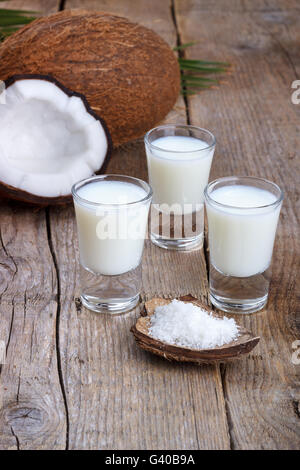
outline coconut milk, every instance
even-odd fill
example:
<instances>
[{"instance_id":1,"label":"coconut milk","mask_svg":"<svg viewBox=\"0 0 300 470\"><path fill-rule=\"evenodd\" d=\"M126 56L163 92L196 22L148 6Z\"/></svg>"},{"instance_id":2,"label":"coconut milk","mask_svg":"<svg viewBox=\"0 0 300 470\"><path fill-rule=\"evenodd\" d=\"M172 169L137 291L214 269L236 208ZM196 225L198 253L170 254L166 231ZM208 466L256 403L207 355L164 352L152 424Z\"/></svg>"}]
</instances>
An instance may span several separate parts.
<instances>
[{"instance_id":1,"label":"coconut milk","mask_svg":"<svg viewBox=\"0 0 300 470\"><path fill-rule=\"evenodd\" d=\"M146 204L142 202L137 204L131 204L146 198L147 194L144 189L132 183L121 181L104 181L94 182L79 188L77 192L82 201L75 200L75 208L78 228L80 256L82 266L95 273L109 276L118 275L134 269L140 264L142 254L150 201Z\"/></svg>"},{"instance_id":2,"label":"coconut milk","mask_svg":"<svg viewBox=\"0 0 300 470\"><path fill-rule=\"evenodd\" d=\"M270 265L277 225L281 204L276 207L263 207L274 203L277 199L275 195L268 191L257 187L241 185L231 185L217 188L210 193L210 198L221 205L210 203L206 205L208 218L210 255L212 264L217 270L226 275L241 277L253 276L258 273L263 273Z\"/></svg>"},{"instance_id":3,"label":"coconut milk","mask_svg":"<svg viewBox=\"0 0 300 470\"><path fill-rule=\"evenodd\" d=\"M203 203L203 193L208 180L211 165L214 151L214 147L209 147L207 143L200 139L192 137L176 135L159 137L151 142L151 150L146 146L148 164L149 180L153 190L153 203L166 206L173 206L173 213L188 214L195 211L196 206ZM160 209L164 211L164 206Z\"/></svg>"}]
</instances>

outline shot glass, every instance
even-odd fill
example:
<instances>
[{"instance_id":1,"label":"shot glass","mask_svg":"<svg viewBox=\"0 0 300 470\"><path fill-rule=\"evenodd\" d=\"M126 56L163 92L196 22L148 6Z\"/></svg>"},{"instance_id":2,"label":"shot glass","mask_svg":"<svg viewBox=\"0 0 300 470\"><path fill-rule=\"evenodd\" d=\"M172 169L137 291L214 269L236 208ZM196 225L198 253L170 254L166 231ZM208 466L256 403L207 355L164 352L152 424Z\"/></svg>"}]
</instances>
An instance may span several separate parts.
<instances>
[{"instance_id":1,"label":"shot glass","mask_svg":"<svg viewBox=\"0 0 300 470\"><path fill-rule=\"evenodd\" d=\"M252 177L225 177L212 182L205 188L205 201L208 220L208 231L210 262L210 300L217 308L226 312L237 313L251 313L261 310L267 303L271 271L271 261L278 220L283 199L283 192L277 185L264 179Z\"/></svg>"},{"instance_id":2,"label":"shot glass","mask_svg":"<svg viewBox=\"0 0 300 470\"><path fill-rule=\"evenodd\" d=\"M153 191L153 203L151 209L151 218L150 235L152 242L162 248L177 250L191 250L200 248L203 244L204 218L204 189L208 182L209 175L215 147L215 138L211 132L194 126L180 125L165 125L154 128L147 133L144 140L147 158L149 181Z\"/></svg>"},{"instance_id":3,"label":"shot glass","mask_svg":"<svg viewBox=\"0 0 300 470\"><path fill-rule=\"evenodd\" d=\"M103 175L89 178L75 184L72 189L78 231L81 273L81 298L83 305L89 309L97 312L114 314L128 311L134 308L139 301L141 285L141 262L148 219L149 208L152 196L152 189L147 183L139 179L127 176L113 175Z\"/></svg>"}]
</instances>

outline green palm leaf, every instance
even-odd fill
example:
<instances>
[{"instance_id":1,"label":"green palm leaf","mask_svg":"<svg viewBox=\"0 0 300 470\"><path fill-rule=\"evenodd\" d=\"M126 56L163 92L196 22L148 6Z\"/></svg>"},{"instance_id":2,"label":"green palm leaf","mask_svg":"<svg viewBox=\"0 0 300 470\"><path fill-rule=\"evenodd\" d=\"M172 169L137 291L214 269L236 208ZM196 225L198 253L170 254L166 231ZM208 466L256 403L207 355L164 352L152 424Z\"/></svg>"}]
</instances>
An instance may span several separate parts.
<instances>
[{"instance_id":1,"label":"green palm leaf","mask_svg":"<svg viewBox=\"0 0 300 470\"><path fill-rule=\"evenodd\" d=\"M194 42L191 42L179 45L173 48L174 51L180 51L192 46L198 43L196 41L192 41Z\"/></svg>"},{"instance_id":2,"label":"green palm leaf","mask_svg":"<svg viewBox=\"0 0 300 470\"><path fill-rule=\"evenodd\" d=\"M6 39L4 38L15 32L18 28L27 24L34 20L36 16L37 12L29 11L25 10L25 11L20 10L0 9L0 41Z\"/></svg>"},{"instance_id":3,"label":"green palm leaf","mask_svg":"<svg viewBox=\"0 0 300 470\"><path fill-rule=\"evenodd\" d=\"M230 64L226 62L208 61L203 60L187 59L184 58L184 50L196 44L196 42L190 42L188 43L182 44L174 48L175 51L179 51L179 56L178 61L181 73L181 94L184 96L194 95L200 92L200 90L216 85L220 83L217 79L207 75L217 75L227 73L230 67Z\"/></svg>"}]
</instances>

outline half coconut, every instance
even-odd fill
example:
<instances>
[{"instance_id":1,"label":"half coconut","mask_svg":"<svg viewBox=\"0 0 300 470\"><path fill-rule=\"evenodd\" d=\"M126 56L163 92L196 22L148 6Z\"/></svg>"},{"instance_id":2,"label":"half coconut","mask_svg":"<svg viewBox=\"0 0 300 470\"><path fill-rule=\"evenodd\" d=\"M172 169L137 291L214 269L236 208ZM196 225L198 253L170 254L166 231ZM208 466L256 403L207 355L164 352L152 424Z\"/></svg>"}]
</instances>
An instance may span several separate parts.
<instances>
[{"instance_id":1,"label":"half coconut","mask_svg":"<svg viewBox=\"0 0 300 470\"><path fill-rule=\"evenodd\" d=\"M104 121L92 111L84 96L80 94L69 90L53 78L49 76L39 75L16 75L5 81L5 87L0 95L0 192L4 195L23 201L40 204L54 204L65 203L71 200L71 187L76 182L104 170L112 145L109 132Z\"/></svg>"}]
</instances>

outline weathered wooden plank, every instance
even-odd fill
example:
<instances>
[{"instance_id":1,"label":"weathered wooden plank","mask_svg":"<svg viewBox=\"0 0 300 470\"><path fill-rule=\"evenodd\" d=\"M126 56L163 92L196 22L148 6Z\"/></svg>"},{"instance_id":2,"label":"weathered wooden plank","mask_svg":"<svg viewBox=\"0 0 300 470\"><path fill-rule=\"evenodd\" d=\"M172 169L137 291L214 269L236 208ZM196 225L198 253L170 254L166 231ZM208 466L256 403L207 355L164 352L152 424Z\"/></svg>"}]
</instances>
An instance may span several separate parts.
<instances>
[{"instance_id":1,"label":"weathered wooden plank","mask_svg":"<svg viewBox=\"0 0 300 470\"><path fill-rule=\"evenodd\" d=\"M38 211L29 206L1 201L0 210L0 294L1 298L0 309L1 318L0 325L0 340L4 342L7 350L5 364L1 366L0 377L0 409L0 449L41 449L45 448L64 449L66 441L66 417L57 364L56 338L57 306L57 287L56 274L48 242L45 210ZM14 1L1 4L13 8L26 8L47 11L46 2L28 1ZM59 3L50 0L47 4L50 9Z\"/></svg>"},{"instance_id":2,"label":"weathered wooden plank","mask_svg":"<svg viewBox=\"0 0 300 470\"><path fill-rule=\"evenodd\" d=\"M188 14L187 19L189 20L191 10L187 8L192 4L193 13L202 12L238 12L242 13L251 12L269 12L299 10L299 4L298 0L194 0L193 3L187 3L185 10ZM183 4L185 0L181 0Z\"/></svg>"},{"instance_id":3,"label":"weathered wooden plank","mask_svg":"<svg viewBox=\"0 0 300 470\"><path fill-rule=\"evenodd\" d=\"M299 108L290 104L290 82L300 75L297 48L299 41L298 3L294 1L219 1L175 2L182 43L199 38L201 43L189 53L198 57L230 60L235 64L234 74L221 88L205 92L189 101L190 122L212 129L221 143L213 167L213 176L240 172L264 176L277 181L288 190L277 242L271 298L267 311L244 319L244 324L265 337L260 346L249 359L223 369L223 383L230 422L232 448L299 448L299 367L291 364L292 341L298 337L294 329L296 306L295 294L296 278L295 254L299 253L296 235L296 133L299 129ZM134 314L112 319L95 315L79 307L75 309L73 295L79 293L76 239L72 208L51 210L51 236L59 271L59 292L62 320L60 341L70 418L70 445L74 448L180 448L227 448L229 443L220 377L216 368L174 367L137 350L128 334ZM32 214L31 209L12 204L1 208L2 258L1 273L3 286L1 336L8 345L7 363L2 370L2 389L6 387L1 418L0 447L43 448L62 448L65 440L65 416L57 376L55 343L56 327L56 275L45 235L44 212ZM207 288L203 256L199 253L187 256L162 252L149 244L146 249L143 273L145 296L161 293L172 295L185 293L188 286L194 296L206 296ZM104 2L91 2L89 6L126 15L155 29L173 44L175 33L172 24L162 10L165 6L140 2ZM109 170L146 177L146 170L142 142L137 142L115 152ZM168 120L185 122L185 111L180 102ZM12 2L9 6L37 9L40 2Z\"/></svg>"},{"instance_id":4,"label":"weathered wooden plank","mask_svg":"<svg viewBox=\"0 0 300 470\"><path fill-rule=\"evenodd\" d=\"M9 0L7 1L1 2L1 8L17 9L24 10L28 10L32 11L37 12L37 14L43 15L56 12L59 8L60 0Z\"/></svg>"},{"instance_id":5,"label":"weathered wooden plank","mask_svg":"<svg viewBox=\"0 0 300 470\"><path fill-rule=\"evenodd\" d=\"M299 180L296 176L298 163L296 140L300 130L299 118L300 108L291 103L291 83L297 76L299 57L296 52L299 43L300 17L293 9L299 7L299 2L222 1L214 2L186 0L174 0L180 36L183 43L198 39L199 43L187 52L187 56L215 60L226 60L233 64L233 72L222 86L189 99L189 113L192 122L211 129L216 134L218 143L212 170L212 178L233 174L244 174L261 176L273 180L285 189L285 198L278 231L273 264L273 278L269 303L266 310L255 315L238 318L243 324L262 337L260 344L250 356L238 363L227 366L223 369L223 380L230 426L232 447L243 449L299 449L300 439L299 401L300 396L299 365L293 365L291 359L293 342L299 335L296 330L296 283L298 272L296 258L300 250L297 237Z\"/></svg>"},{"instance_id":6,"label":"weathered wooden plank","mask_svg":"<svg viewBox=\"0 0 300 470\"><path fill-rule=\"evenodd\" d=\"M224 448L229 448L229 439L221 379L218 368L172 365L149 355L137 349L129 330L139 312L130 313L124 316L111 318L89 312L74 302L74 297L79 295L77 238L72 208L62 209L51 209L51 236L58 264L60 284L61 316L60 346L70 425L69 434L70 448L94 449L99 448L133 449ZM192 292L195 296L202 297L206 295L206 271L203 253L185 254L170 254L147 243L143 271L144 297L160 294L171 296ZM156 0L152 2L144 1L123 2L85 1L84 8L95 8L125 15L134 20L150 26L163 35L170 44L175 45L176 37L169 3ZM117 150L112 157L108 171L116 173L124 173L146 178L146 163L142 140ZM167 121L186 122L186 113L181 99ZM66 8L81 6L75 1L66 1Z\"/></svg>"},{"instance_id":7,"label":"weathered wooden plank","mask_svg":"<svg viewBox=\"0 0 300 470\"><path fill-rule=\"evenodd\" d=\"M56 345L56 323L57 309L56 292L57 288L55 272L47 238L47 230L44 211L38 212L29 207L1 202L1 263L0 267L1 283L1 305L0 339L5 342L7 351L6 362L2 367L0 376L3 402L0 417L0 448L5 449L15 447L22 449L51 448L64 448L66 426L64 406L57 366Z\"/></svg>"},{"instance_id":8,"label":"weathered wooden plank","mask_svg":"<svg viewBox=\"0 0 300 470\"><path fill-rule=\"evenodd\" d=\"M131 1L113 0L115 1L105 0L86 0L83 5L81 0L66 0L65 9L74 8L84 8L88 10L93 10L109 12L117 15L124 16L147 27L154 30L170 44L176 44L176 31L171 17L170 16L170 3L166 2L159 7L156 1L146 2L144 0L140 1L135 0Z\"/></svg>"}]
</instances>

